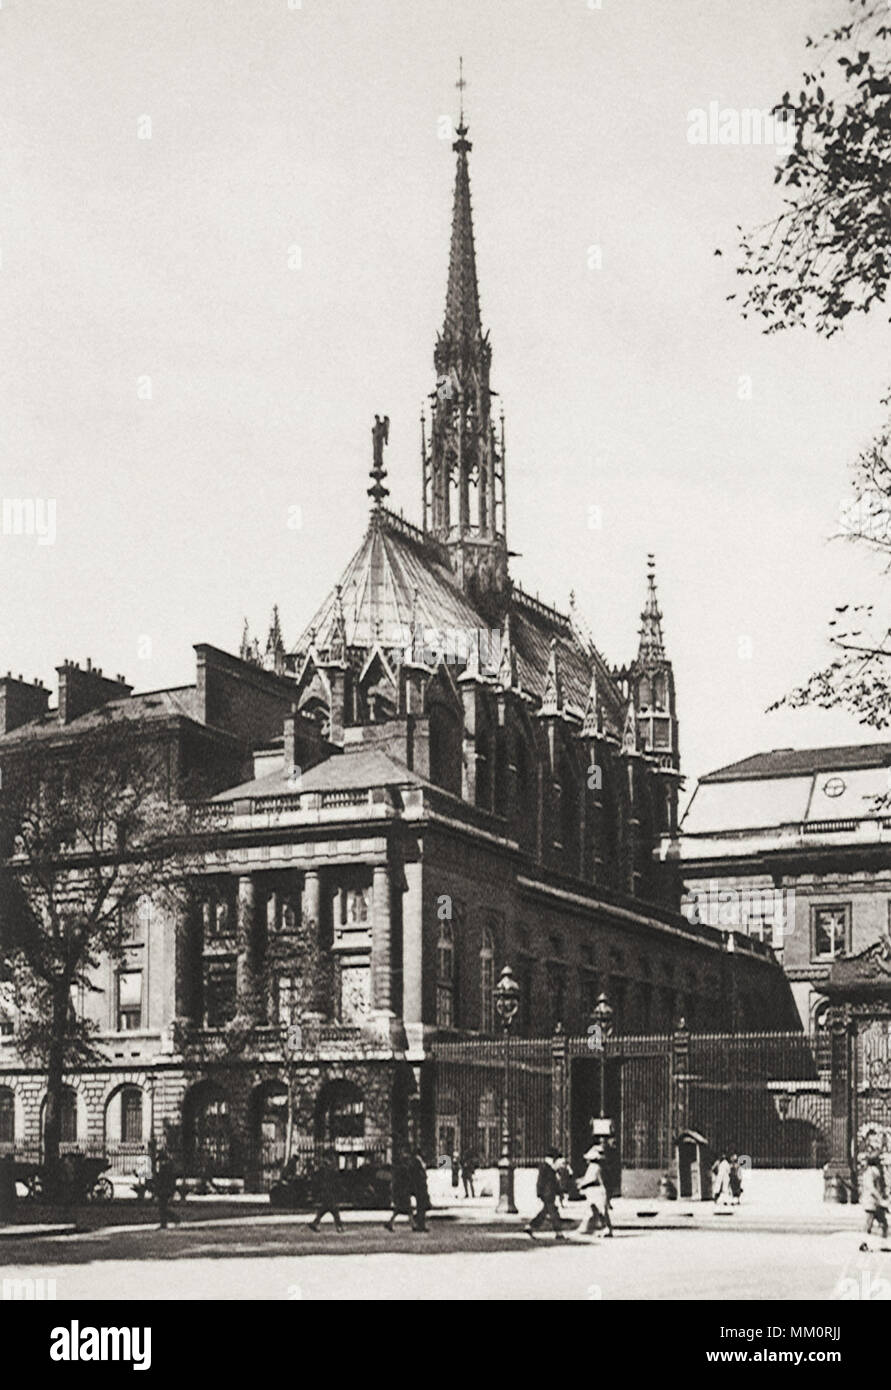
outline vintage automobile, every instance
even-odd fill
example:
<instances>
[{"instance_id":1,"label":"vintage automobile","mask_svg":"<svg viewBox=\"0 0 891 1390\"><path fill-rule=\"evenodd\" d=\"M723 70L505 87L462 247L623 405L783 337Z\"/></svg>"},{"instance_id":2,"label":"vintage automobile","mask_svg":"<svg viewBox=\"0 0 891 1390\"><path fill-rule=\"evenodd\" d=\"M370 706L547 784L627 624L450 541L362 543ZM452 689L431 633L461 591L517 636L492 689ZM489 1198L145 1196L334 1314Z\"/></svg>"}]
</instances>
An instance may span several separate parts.
<instances>
[{"instance_id":1,"label":"vintage automobile","mask_svg":"<svg viewBox=\"0 0 891 1390\"><path fill-rule=\"evenodd\" d=\"M90 1157L76 1153L62 1155L60 1162L60 1180L63 1199L73 1204L89 1201L111 1201L114 1197L114 1187L106 1172L108 1161L104 1156ZM46 1165L38 1161L18 1160L14 1167L15 1183L24 1185L29 1199L39 1201L47 1189Z\"/></svg>"},{"instance_id":2,"label":"vintage automobile","mask_svg":"<svg viewBox=\"0 0 891 1390\"><path fill-rule=\"evenodd\" d=\"M385 1164L369 1163L338 1170L337 1181L339 1202L341 1206L365 1209L388 1209L390 1204L391 1180L391 1167ZM312 1168L308 1166L301 1168L293 1162L283 1170L281 1177L270 1189L269 1198L271 1205L279 1208L295 1210L311 1208L315 1198Z\"/></svg>"}]
</instances>

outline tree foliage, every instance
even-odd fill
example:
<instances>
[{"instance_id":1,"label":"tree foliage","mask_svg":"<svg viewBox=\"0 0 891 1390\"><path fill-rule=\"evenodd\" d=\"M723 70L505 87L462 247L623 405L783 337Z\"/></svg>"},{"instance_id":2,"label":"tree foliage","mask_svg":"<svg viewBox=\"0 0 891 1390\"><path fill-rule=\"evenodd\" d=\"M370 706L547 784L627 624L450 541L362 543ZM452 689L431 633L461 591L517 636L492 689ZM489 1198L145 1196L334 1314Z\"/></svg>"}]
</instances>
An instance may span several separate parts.
<instances>
[{"instance_id":1,"label":"tree foliage","mask_svg":"<svg viewBox=\"0 0 891 1390\"><path fill-rule=\"evenodd\" d=\"M766 224L742 235L739 274L746 281L741 313L759 317L767 334L798 325L809 325L828 337L838 331L852 312L865 312L885 299L891 265L891 12L885 0L847 0L848 20L819 37L806 39L814 60L795 98L788 90L774 109L794 125L795 138L774 180L784 189L784 209Z\"/></svg>"}]
</instances>

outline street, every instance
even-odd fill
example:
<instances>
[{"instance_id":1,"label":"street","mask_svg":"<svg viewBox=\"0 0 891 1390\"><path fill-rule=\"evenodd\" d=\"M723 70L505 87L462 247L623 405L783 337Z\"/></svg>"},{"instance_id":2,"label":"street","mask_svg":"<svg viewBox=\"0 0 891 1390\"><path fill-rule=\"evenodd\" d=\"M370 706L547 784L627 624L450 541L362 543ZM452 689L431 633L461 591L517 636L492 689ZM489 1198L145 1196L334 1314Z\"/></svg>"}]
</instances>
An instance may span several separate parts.
<instances>
[{"instance_id":1,"label":"street","mask_svg":"<svg viewBox=\"0 0 891 1390\"><path fill-rule=\"evenodd\" d=\"M574 1237L557 1245L548 1233L533 1242L518 1225L433 1221L427 1235L398 1230L392 1236L370 1220L350 1221L343 1236L325 1225L317 1235L307 1230L305 1217L197 1221L182 1229L109 1228L62 1238L18 1238L0 1244L4 1298L23 1297L28 1289L9 1282L17 1279L54 1280L56 1299L246 1299L269 1300L498 1299L621 1300L875 1299L891 1296L891 1252L860 1253L861 1233L851 1230L754 1231L715 1229L619 1229L614 1239L593 1243Z\"/></svg>"}]
</instances>

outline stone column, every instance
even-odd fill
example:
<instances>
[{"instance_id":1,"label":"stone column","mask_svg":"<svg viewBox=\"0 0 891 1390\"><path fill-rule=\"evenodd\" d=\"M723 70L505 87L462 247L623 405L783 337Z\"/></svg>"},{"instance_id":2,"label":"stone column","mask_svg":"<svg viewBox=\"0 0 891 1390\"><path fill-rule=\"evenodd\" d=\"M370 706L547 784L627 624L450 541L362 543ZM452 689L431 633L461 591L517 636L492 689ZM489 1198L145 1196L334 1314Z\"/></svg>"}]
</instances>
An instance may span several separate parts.
<instances>
[{"instance_id":1,"label":"stone column","mask_svg":"<svg viewBox=\"0 0 891 1390\"><path fill-rule=\"evenodd\" d=\"M321 912L322 908L320 872L310 868L304 875L302 902L302 917L307 939L312 974L308 984L308 1013L321 1019L329 1012L329 1005L334 1003L325 998L324 991L325 980L321 936Z\"/></svg>"},{"instance_id":2,"label":"stone column","mask_svg":"<svg viewBox=\"0 0 891 1390\"><path fill-rule=\"evenodd\" d=\"M261 1021L262 1000L261 995L261 979L254 879L249 873L238 878L237 911L237 956L236 979L237 1013L253 1022Z\"/></svg>"},{"instance_id":3,"label":"stone column","mask_svg":"<svg viewBox=\"0 0 891 1390\"><path fill-rule=\"evenodd\" d=\"M386 864L374 865L373 879L372 953L371 957L372 979L372 1008L375 1013L392 1015L392 943L390 870Z\"/></svg>"}]
</instances>

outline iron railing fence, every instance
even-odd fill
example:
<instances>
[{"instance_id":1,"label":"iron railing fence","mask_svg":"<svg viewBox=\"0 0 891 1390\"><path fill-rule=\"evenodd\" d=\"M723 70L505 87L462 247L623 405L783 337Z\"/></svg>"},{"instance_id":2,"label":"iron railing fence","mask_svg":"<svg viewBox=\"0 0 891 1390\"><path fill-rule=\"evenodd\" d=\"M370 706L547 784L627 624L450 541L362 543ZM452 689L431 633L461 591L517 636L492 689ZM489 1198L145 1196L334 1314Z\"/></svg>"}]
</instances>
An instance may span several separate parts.
<instances>
[{"instance_id":1,"label":"iron railing fence","mask_svg":"<svg viewBox=\"0 0 891 1390\"><path fill-rule=\"evenodd\" d=\"M538 1163L552 1143L564 1149L578 1169L598 1115L613 1119L623 1168L671 1168L677 1134L689 1128L703 1135L715 1151L735 1151L759 1167L810 1167L825 1164L829 1150L829 1062L827 1037L790 1031L779 1033L682 1033L601 1038L593 1035L510 1040L508 1058L508 1095L514 1161L522 1166ZM434 1143L437 1161L444 1164L453 1153L470 1154L478 1167L495 1165L499 1157L505 1088L505 1054L502 1039L439 1040L433 1045Z\"/></svg>"}]
</instances>

